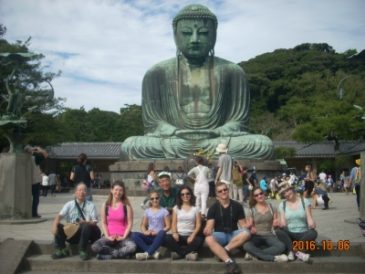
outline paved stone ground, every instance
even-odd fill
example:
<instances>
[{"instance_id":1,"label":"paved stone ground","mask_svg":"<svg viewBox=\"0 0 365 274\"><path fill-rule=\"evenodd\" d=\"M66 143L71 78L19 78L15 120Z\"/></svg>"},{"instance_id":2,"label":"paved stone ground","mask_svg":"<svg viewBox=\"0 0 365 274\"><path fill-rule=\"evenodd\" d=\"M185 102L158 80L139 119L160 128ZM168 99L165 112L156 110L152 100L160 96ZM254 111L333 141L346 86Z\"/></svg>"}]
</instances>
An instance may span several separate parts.
<instances>
[{"instance_id":1,"label":"paved stone ground","mask_svg":"<svg viewBox=\"0 0 365 274\"><path fill-rule=\"evenodd\" d=\"M347 195L344 193L333 193L330 205L330 210L325 211L320 209L313 209L314 217L317 224L317 229L321 238L326 238L334 241L345 240L350 240L351 243L365 243L365 238L362 234L358 225L359 212L357 210L355 200L355 196L351 194ZM45 221L36 223L7 224L6 222L0 222L0 242L8 238L20 239L51 242L52 238L50 231L52 222L54 217L60 210L63 204L73 198L73 193L64 193L53 196L41 197L39 209L39 213ZM133 230L138 231L143 210L139 207L144 197L130 197L134 210L134 225ZM94 195L94 201L99 210L102 203L106 199L106 195ZM272 201L273 205L277 205L279 201Z\"/></svg>"}]
</instances>

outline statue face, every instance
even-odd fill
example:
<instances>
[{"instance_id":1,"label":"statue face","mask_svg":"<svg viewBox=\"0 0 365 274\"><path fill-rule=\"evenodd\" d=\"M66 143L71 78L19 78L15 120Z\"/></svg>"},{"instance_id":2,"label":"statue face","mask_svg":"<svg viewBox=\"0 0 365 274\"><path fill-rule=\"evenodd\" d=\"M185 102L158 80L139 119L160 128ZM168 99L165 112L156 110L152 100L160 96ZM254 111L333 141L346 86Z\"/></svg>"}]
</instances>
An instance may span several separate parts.
<instances>
[{"instance_id":1,"label":"statue face","mask_svg":"<svg viewBox=\"0 0 365 274\"><path fill-rule=\"evenodd\" d=\"M216 33L212 20L200 19L184 19L179 21L178 20L175 36L175 42L178 48L187 59L191 61L203 62L208 55L210 50L214 48Z\"/></svg>"}]
</instances>

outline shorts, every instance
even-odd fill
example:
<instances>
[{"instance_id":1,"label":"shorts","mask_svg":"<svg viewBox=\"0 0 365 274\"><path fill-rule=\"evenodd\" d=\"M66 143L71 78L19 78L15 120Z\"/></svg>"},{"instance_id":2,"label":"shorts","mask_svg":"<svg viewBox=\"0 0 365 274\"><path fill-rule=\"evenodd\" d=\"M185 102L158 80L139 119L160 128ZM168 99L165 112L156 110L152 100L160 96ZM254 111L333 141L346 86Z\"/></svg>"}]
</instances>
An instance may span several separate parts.
<instances>
[{"instance_id":1,"label":"shorts","mask_svg":"<svg viewBox=\"0 0 365 274\"><path fill-rule=\"evenodd\" d=\"M235 230L229 233L223 232L213 232L213 236L218 243L222 246L224 246L228 244L232 239L241 233L246 233L249 235L250 235L250 231L246 228L240 228L242 229Z\"/></svg>"}]
</instances>

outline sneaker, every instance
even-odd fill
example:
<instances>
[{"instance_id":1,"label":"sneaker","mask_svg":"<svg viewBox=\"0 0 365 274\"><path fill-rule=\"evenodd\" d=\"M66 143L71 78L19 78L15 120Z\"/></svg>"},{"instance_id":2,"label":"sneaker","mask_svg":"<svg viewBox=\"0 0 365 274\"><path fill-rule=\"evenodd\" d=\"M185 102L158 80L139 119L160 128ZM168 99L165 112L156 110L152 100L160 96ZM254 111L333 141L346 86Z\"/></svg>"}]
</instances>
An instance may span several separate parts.
<instances>
[{"instance_id":1,"label":"sneaker","mask_svg":"<svg viewBox=\"0 0 365 274\"><path fill-rule=\"evenodd\" d=\"M85 261L89 259L89 256L87 252L83 250L81 250L79 251L79 255L81 259L81 260Z\"/></svg>"},{"instance_id":2,"label":"sneaker","mask_svg":"<svg viewBox=\"0 0 365 274\"><path fill-rule=\"evenodd\" d=\"M253 260L253 257L250 253L246 252L244 258L244 260L249 261L249 260Z\"/></svg>"},{"instance_id":3,"label":"sneaker","mask_svg":"<svg viewBox=\"0 0 365 274\"><path fill-rule=\"evenodd\" d=\"M63 258L67 256L63 251L63 249L56 249L52 255L51 254L52 259L58 259Z\"/></svg>"},{"instance_id":4,"label":"sneaker","mask_svg":"<svg viewBox=\"0 0 365 274\"><path fill-rule=\"evenodd\" d=\"M288 255L287 256L289 261L294 261L295 259L295 257L293 251L290 251Z\"/></svg>"},{"instance_id":5,"label":"sneaker","mask_svg":"<svg viewBox=\"0 0 365 274\"><path fill-rule=\"evenodd\" d=\"M226 270L225 274L241 274L241 271L237 264L235 262L231 262L226 264Z\"/></svg>"},{"instance_id":6,"label":"sneaker","mask_svg":"<svg viewBox=\"0 0 365 274\"><path fill-rule=\"evenodd\" d=\"M159 260L160 258L160 253L157 251L155 251L152 256L155 260Z\"/></svg>"},{"instance_id":7,"label":"sneaker","mask_svg":"<svg viewBox=\"0 0 365 274\"><path fill-rule=\"evenodd\" d=\"M175 260L183 258L176 252L171 252L171 260Z\"/></svg>"},{"instance_id":8,"label":"sneaker","mask_svg":"<svg viewBox=\"0 0 365 274\"><path fill-rule=\"evenodd\" d=\"M304 262L308 262L310 258L310 255L302 252L301 251L297 251L295 254L296 257L300 260Z\"/></svg>"},{"instance_id":9,"label":"sneaker","mask_svg":"<svg viewBox=\"0 0 365 274\"><path fill-rule=\"evenodd\" d=\"M185 256L186 260L191 261L197 261L198 259L198 253L194 252L190 252L192 253L189 253Z\"/></svg>"},{"instance_id":10,"label":"sneaker","mask_svg":"<svg viewBox=\"0 0 365 274\"><path fill-rule=\"evenodd\" d=\"M140 261L144 260L148 260L149 256L150 257L148 253L146 252L142 252L144 253L136 253L136 259Z\"/></svg>"},{"instance_id":11,"label":"sneaker","mask_svg":"<svg viewBox=\"0 0 365 274\"><path fill-rule=\"evenodd\" d=\"M288 260L288 256L284 254L280 254L282 255L278 255L274 256L274 262L287 262Z\"/></svg>"},{"instance_id":12,"label":"sneaker","mask_svg":"<svg viewBox=\"0 0 365 274\"><path fill-rule=\"evenodd\" d=\"M113 258L112 255L102 254L97 254L96 257L98 260L111 260Z\"/></svg>"}]
</instances>

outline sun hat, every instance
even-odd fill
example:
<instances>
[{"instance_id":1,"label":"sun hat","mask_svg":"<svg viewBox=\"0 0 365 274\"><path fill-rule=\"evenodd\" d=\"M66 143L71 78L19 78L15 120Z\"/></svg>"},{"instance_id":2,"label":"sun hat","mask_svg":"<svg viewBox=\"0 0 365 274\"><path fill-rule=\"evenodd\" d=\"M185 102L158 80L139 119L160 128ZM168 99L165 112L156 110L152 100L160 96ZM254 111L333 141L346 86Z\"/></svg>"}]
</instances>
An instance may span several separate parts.
<instances>
[{"instance_id":1,"label":"sun hat","mask_svg":"<svg viewBox=\"0 0 365 274\"><path fill-rule=\"evenodd\" d=\"M171 173L166 171L163 171L158 174L158 178L167 177L171 179Z\"/></svg>"},{"instance_id":2,"label":"sun hat","mask_svg":"<svg viewBox=\"0 0 365 274\"><path fill-rule=\"evenodd\" d=\"M218 145L216 149L216 152L219 153L227 153L228 149L226 145L226 144L221 143L221 144Z\"/></svg>"},{"instance_id":3,"label":"sun hat","mask_svg":"<svg viewBox=\"0 0 365 274\"><path fill-rule=\"evenodd\" d=\"M292 186L286 181L282 182L284 183L279 184L280 189L279 189L278 193L279 195L283 195L283 193L290 189L294 189L293 186Z\"/></svg>"},{"instance_id":4,"label":"sun hat","mask_svg":"<svg viewBox=\"0 0 365 274\"><path fill-rule=\"evenodd\" d=\"M356 158L355 163L360 166L361 164L361 159L357 159Z\"/></svg>"}]
</instances>

